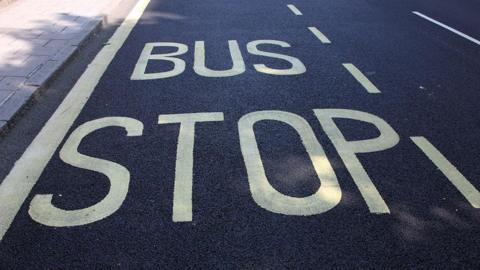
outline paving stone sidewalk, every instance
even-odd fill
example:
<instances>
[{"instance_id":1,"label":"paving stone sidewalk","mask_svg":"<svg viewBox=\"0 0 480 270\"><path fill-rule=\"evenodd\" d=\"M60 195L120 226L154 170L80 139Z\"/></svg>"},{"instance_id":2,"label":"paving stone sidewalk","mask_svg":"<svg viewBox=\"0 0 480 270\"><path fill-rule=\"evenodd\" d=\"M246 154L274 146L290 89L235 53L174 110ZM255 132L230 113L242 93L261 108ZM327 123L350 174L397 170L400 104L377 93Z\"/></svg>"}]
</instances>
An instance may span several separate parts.
<instances>
[{"instance_id":1,"label":"paving stone sidewalk","mask_svg":"<svg viewBox=\"0 0 480 270\"><path fill-rule=\"evenodd\" d=\"M122 2L122 0L18 0L0 9L0 131L7 126L13 117L42 85L58 70L79 47L83 41L101 25L104 15L108 13Z\"/></svg>"}]
</instances>

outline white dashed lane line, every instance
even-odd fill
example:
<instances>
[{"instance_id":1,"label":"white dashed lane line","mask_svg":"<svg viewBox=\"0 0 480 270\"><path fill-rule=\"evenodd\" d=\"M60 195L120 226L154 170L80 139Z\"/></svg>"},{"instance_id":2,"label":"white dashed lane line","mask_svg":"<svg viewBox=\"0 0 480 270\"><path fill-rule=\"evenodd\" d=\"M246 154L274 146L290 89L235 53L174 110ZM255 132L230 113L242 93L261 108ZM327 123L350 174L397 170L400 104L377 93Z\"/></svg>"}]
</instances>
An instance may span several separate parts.
<instances>
[{"instance_id":1,"label":"white dashed lane line","mask_svg":"<svg viewBox=\"0 0 480 270\"><path fill-rule=\"evenodd\" d=\"M308 27L308 28L322 43L326 44L330 44L331 42L324 34L315 27Z\"/></svg>"},{"instance_id":2,"label":"white dashed lane line","mask_svg":"<svg viewBox=\"0 0 480 270\"><path fill-rule=\"evenodd\" d=\"M359 69L352 64L350 63L344 63L343 65L352 75L369 93L381 93L379 89L362 73Z\"/></svg>"},{"instance_id":3,"label":"white dashed lane line","mask_svg":"<svg viewBox=\"0 0 480 270\"><path fill-rule=\"evenodd\" d=\"M294 14L298 16L303 15L301 11L295 6L292 4L288 4L287 6Z\"/></svg>"},{"instance_id":4,"label":"white dashed lane line","mask_svg":"<svg viewBox=\"0 0 480 270\"><path fill-rule=\"evenodd\" d=\"M480 45L480 41L459 31L438 21L425 15L421 13L416 11L412 11L412 13L435 24L456 34L478 45Z\"/></svg>"}]
</instances>

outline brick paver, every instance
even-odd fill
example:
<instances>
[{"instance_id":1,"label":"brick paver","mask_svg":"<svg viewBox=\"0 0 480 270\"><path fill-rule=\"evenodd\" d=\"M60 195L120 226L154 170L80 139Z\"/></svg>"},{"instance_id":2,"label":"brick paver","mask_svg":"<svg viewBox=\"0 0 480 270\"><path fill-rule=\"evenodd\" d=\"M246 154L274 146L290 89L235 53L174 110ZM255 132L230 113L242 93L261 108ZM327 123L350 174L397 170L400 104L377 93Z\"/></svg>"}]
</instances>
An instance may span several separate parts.
<instances>
[{"instance_id":1,"label":"brick paver","mask_svg":"<svg viewBox=\"0 0 480 270\"><path fill-rule=\"evenodd\" d=\"M99 26L103 15L119 4L121 0L18 0L0 9L0 130L30 98L32 94L48 80L78 48L79 44Z\"/></svg>"}]
</instances>

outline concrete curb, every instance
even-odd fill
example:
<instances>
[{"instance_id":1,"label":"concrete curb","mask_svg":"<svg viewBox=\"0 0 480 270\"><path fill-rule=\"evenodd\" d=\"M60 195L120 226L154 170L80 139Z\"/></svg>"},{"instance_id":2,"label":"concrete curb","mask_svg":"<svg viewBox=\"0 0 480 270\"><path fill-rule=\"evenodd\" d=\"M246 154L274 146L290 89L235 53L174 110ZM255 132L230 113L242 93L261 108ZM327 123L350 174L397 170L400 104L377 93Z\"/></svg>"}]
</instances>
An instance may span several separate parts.
<instances>
[{"instance_id":1,"label":"concrete curb","mask_svg":"<svg viewBox=\"0 0 480 270\"><path fill-rule=\"evenodd\" d=\"M41 90L47 86L61 71L62 67L71 61L78 52L86 43L90 39L101 29L109 25L110 18L116 10L126 6L133 6L138 0L122 0L120 1L112 1L105 9L100 16L94 18L86 27L86 31L74 39L70 41L69 45L55 55L52 61L48 61L32 73L31 77L27 79L21 87L17 89L15 95L8 99L0 108L0 135L5 134L8 130L14 126L15 121L21 116L21 112L27 109L28 105ZM9 1L17 1L15 0L6 0Z\"/></svg>"},{"instance_id":2,"label":"concrete curb","mask_svg":"<svg viewBox=\"0 0 480 270\"><path fill-rule=\"evenodd\" d=\"M99 18L95 19L86 26L87 31L83 32L79 37L71 41L71 43L58 53L54 56L53 61L48 61L37 70L33 74L24 84L30 86L34 86L41 87L45 85L51 77L52 78L61 67L70 60L73 55L81 48L84 43L102 27L104 26L104 20Z\"/></svg>"}]
</instances>

